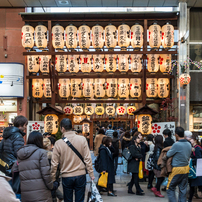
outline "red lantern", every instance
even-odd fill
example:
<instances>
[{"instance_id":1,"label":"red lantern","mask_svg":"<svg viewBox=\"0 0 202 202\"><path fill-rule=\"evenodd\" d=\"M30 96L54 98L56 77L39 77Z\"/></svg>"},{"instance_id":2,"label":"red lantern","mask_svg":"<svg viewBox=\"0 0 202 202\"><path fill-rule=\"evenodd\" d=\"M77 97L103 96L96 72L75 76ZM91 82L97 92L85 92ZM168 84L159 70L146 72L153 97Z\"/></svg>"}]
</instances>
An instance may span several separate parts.
<instances>
[{"instance_id":1,"label":"red lantern","mask_svg":"<svg viewBox=\"0 0 202 202\"><path fill-rule=\"evenodd\" d=\"M191 79L190 75L187 73L183 73L185 74L180 75L179 79L181 84L184 85L186 85L190 83Z\"/></svg>"}]
</instances>

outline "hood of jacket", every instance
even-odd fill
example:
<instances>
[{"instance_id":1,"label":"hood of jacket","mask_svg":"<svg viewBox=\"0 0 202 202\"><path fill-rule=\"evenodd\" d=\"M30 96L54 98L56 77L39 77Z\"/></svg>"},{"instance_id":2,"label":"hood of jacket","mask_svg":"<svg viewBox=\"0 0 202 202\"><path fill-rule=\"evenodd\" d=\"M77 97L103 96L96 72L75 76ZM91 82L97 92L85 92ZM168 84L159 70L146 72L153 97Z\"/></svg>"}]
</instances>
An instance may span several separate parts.
<instances>
[{"instance_id":1,"label":"hood of jacket","mask_svg":"<svg viewBox=\"0 0 202 202\"><path fill-rule=\"evenodd\" d=\"M11 136L17 134L15 133L19 133L23 136L26 134L18 128L13 126L12 127L8 127L4 129L3 134L3 138L6 139L10 138Z\"/></svg>"},{"instance_id":2,"label":"hood of jacket","mask_svg":"<svg viewBox=\"0 0 202 202\"><path fill-rule=\"evenodd\" d=\"M123 136L123 140L127 141L131 141L132 140L132 136L129 138L125 138L127 137Z\"/></svg>"},{"instance_id":3,"label":"hood of jacket","mask_svg":"<svg viewBox=\"0 0 202 202\"><path fill-rule=\"evenodd\" d=\"M17 151L17 155L20 160L24 160L28 158L38 149L40 148L35 145L29 144L27 145L26 145L22 147Z\"/></svg>"},{"instance_id":4,"label":"hood of jacket","mask_svg":"<svg viewBox=\"0 0 202 202\"><path fill-rule=\"evenodd\" d=\"M149 146L153 144L155 144L151 141L147 141Z\"/></svg>"}]
</instances>

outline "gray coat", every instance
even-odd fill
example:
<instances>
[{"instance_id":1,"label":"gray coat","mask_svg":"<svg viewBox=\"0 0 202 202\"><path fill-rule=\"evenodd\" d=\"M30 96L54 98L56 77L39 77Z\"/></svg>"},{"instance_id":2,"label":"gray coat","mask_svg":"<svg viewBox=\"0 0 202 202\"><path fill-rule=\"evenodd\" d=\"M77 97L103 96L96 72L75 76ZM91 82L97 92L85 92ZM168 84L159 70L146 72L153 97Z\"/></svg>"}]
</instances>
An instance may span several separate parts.
<instances>
[{"instance_id":1,"label":"gray coat","mask_svg":"<svg viewBox=\"0 0 202 202\"><path fill-rule=\"evenodd\" d=\"M29 145L24 146L18 150L17 155L18 166L21 183L21 192L22 202L52 202L51 191L53 187L53 183L51 177L50 170L50 166L47 157L46 151L42 149L39 148L35 145L27 144Z\"/></svg>"}]
</instances>

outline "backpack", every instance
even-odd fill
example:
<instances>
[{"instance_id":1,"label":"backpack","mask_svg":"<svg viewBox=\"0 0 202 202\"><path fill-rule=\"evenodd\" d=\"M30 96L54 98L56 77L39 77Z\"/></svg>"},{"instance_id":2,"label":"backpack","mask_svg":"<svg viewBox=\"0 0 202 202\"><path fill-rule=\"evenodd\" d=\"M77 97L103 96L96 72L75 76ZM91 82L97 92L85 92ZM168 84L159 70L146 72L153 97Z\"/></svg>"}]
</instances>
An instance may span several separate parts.
<instances>
[{"instance_id":1,"label":"backpack","mask_svg":"<svg viewBox=\"0 0 202 202\"><path fill-rule=\"evenodd\" d=\"M94 166L95 170L99 173L101 173L101 163L100 154L98 154L98 155L94 162Z\"/></svg>"},{"instance_id":2,"label":"backpack","mask_svg":"<svg viewBox=\"0 0 202 202\"><path fill-rule=\"evenodd\" d=\"M151 171L152 170L153 170L154 165L153 158L153 154L154 153L150 154L148 159L147 162L147 170Z\"/></svg>"}]
</instances>

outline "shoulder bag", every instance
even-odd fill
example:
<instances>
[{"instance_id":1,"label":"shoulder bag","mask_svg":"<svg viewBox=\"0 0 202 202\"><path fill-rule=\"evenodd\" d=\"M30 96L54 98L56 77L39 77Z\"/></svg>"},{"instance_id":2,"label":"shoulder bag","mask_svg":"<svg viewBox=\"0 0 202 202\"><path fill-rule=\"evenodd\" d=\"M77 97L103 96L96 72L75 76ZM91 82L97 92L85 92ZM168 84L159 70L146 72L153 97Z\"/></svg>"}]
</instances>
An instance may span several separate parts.
<instances>
[{"instance_id":1,"label":"shoulder bag","mask_svg":"<svg viewBox=\"0 0 202 202\"><path fill-rule=\"evenodd\" d=\"M127 148L125 148L122 152L122 156L128 161L132 159L132 156L130 150Z\"/></svg>"}]
</instances>

